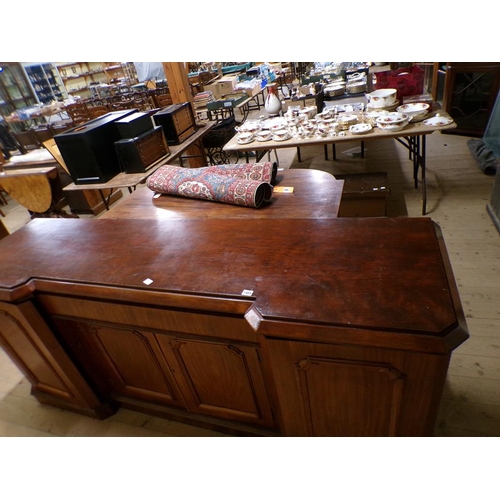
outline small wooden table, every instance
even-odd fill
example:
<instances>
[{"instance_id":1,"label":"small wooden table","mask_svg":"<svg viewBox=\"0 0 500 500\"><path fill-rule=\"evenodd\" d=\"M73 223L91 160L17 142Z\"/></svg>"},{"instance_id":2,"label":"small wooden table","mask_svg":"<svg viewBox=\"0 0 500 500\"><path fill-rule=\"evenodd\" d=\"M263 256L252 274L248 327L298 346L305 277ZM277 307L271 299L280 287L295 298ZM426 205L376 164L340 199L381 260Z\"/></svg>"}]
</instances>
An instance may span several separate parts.
<instances>
[{"instance_id":1,"label":"small wooden table","mask_svg":"<svg viewBox=\"0 0 500 500\"><path fill-rule=\"evenodd\" d=\"M103 190L110 190L110 196L117 189L127 188L130 193L140 184L142 183L160 167L181 158L182 154L190 147L203 138L216 124L215 122L210 122L201 127L192 135L179 145L173 145L169 146L170 154L160 159L144 172L136 173L128 173L122 172L117 175L105 183L79 184L72 183L65 187L63 191L94 190L98 190L101 196L107 210L109 210L109 198L104 195Z\"/></svg>"},{"instance_id":2,"label":"small wooden table","mask_svg":"<svg viewBox=\"0 0 500 500\"><path fill-rule=\"evenodd\" d=\"M60 179L57 170L55 166L54 166L27 169L14 169L0 172L0 182L4 190L21 205L28 209L32 218L41 217L78 217L71 215L59 208L59 203L62 198L62 191Z\"/></svg>"}]
</instances>

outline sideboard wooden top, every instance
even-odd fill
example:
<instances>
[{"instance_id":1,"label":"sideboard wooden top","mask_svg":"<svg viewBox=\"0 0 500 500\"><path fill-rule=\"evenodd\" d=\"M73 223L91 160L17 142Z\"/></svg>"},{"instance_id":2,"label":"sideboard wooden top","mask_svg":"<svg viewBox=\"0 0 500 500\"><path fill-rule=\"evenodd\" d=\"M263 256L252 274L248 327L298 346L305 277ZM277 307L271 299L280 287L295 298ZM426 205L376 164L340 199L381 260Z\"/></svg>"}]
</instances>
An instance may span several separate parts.
<instances>
[{"instance_id":1,"label":"sideboard wooden top","mask_svg":"<svg viewBox=\"0 0 500 500\"><path fill-rule=\"evenodd\" d=\"M440 336L457 327L460 310L455 286L438 227L428 218L336 218L330 219L167 220L59 219L37 219L0 242L3 270L0 276L0 300L12 300L14 289L25 286L33 290L32 278L50 281L163 292L169 292L248 299L249 290L256 310L264 318L304 323L400 332L419 332L425 335Z\"/></svg>"}]
</instances>

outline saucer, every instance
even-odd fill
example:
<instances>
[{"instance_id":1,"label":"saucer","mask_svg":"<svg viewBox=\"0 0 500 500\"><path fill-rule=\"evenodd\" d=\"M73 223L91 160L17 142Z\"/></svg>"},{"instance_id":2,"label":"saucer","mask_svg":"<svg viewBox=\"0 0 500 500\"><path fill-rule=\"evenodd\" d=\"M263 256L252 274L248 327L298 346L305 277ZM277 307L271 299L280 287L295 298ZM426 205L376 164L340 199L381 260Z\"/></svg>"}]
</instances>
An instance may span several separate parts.
<instances>
[{"instance_id":1,"label":"saucer","mask_svg":"<svg viewBox=\"0 0 500 500\"><path fill-rule=\"evenodd\" d=\"M291 135L289 134L287 134L282 136L274 135L272 138L274 141L279 142L287 140L291 138Z\"/></svg>"},{"instance_id":2,"label":"saucer","mask_svg":"<svg viewBox=\"0 0 500 500\"><path fill-rule=\"evenodd\" d=\"M238 138L237 141L238 144L243 145L248 144L254 141L254 137L252 135L252 137L244 139L242 138Z\"/></svg>"}]
</instances>

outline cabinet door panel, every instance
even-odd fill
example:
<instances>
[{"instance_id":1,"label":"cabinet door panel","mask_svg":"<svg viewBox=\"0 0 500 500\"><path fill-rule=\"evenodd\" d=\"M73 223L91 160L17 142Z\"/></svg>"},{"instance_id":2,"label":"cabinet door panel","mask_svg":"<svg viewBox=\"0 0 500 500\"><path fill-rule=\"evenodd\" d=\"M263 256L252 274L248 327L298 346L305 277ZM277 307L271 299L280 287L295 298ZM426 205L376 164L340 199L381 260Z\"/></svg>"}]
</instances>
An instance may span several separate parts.
<instances>
[{"instance_id":1,"label":"cabinet door panel","mask_svg":"<svg viewBox=\"0 0 500 500\"><path fill-rule=\"evenodd\" d=\"M139 399L166 403L171 405L184 406L183 402L177 395L174 382L169 369L156 343L154 335L149 333L90 324L86 323L58 319L57 323L60 330L82 363L86 366L89 373L95 372L95 367L104 372L109 391L115 394ZM96 381L102 385L103 376L97 376Z\"/></svg>"},{"instance_id":2,"label":"cabinet door panel","mask_svg":"<svg viewBox=\"0 0 500 500\"><path fill-rule=\"evenodd\" d=\"M309 435L316 436L383 436L394 435L394 426L399 410L403 378L401 373L389 366L377 363L364 363L327 358L305 357L296 366L299 377L301 394Z\"/></svg>"},{"instance_id":3,"label":"cabinet door panel","mask_svg":"<svg viewBox=\"0 0 500 500\"><path fill-rule=\"evenodd\" d=\"M57 343L52 331L29 301L18 306L4 303L0 303L0 344L17 364L32 385L39 400L44 393L54 398L51 403L56 404L58 399L60 403L66 403L83 410L91 410L99 407L101 402L94 393L78 371L67 354Z\"/></svg>"},{"instance_id":4,"label":"cabinet door panel","mask_svg":"<svg viewBox=\"0 0 500 500\"><path fill-rule=\"evenodd\" d=\"M385 436L398 435L405 377L401 370L404 360L403 356L397 352L313 343L270 340L266 340L268 354L270 358L279 399L283 428L286 435L297 436Z\"/></svg>"},{"instance_id":5,"label":"cabinet door panel","mask_svg":"<svg viewBox=\"0 0 500 500\"><path fill-rule=\"evenodd\" d=\"M193 412L267 426L274 425L261 372L257 348L252 347L213 341L196 340L181 338L169 335L157 335L158 340L166 356L185 397L189 409Z\"/></svg>"}]
</instances>

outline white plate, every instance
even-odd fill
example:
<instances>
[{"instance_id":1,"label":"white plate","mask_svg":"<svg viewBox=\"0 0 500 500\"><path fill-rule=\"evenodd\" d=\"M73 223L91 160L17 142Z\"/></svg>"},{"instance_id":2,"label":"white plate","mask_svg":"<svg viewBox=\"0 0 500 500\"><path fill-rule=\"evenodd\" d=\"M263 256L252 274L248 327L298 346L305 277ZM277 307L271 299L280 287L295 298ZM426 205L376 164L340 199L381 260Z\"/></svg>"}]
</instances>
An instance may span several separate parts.
<instances>
[{"instance_id":1,"label":"white plate","mask_svg":"<svg viewBox=\"0 0 500 500\"><path fill-rule=\"evenodd\" d=\"M410 117L410 122L419 122L423 120L428 114L429 113L426 109L426 111L419 115Z\"/></svg>"},{"instance_id":2,"label":"white plate","mask_svg":"<svg viewBox=\"0 0 500 500\"><path fill-rule=\"evenodd\" d=\"M412 114L418 114L425 111L429 109L430 105L427 103L408 103L400 106L398 106L397 111L403 113L411 115Z\"/></svg>"},{"instance_id":3,"label":"white plate","mask_svg":"<svg viewBox=\"0 0 500 500\"><path fill-rule=\"evenodd\" d=\"M422 122L424 125L431 126L443 126L451 124L453 121L453 119L447 117L439 116L435 116L425 120Z\"/></svg>"},{"instance_id":4,"label":"white plate","mask_svg":"<svg viewBox=\"0 0 500 500\"><path fill-rule=\"evenodd\" d=\"M400 105L400 101L398 100L395 101L395 102L390 105L386 107L376 107L372 105L370 105L370 103L367 104L366 109L371 111L375 110L378 111L387 110L391 110L395 109Z\"/></svg>"},{"instance_id":5,"label":"white plate","mask_svg":"<svg viewBox=\"0 0 500 500\"><path fill-rule=\"evenodd\" d=\"M371 124L365 123L359 123L361 124L356 124L349 127L349 131L353 134L363 134L369 132L372 128Z\"/></svg>"}]
</instances>

